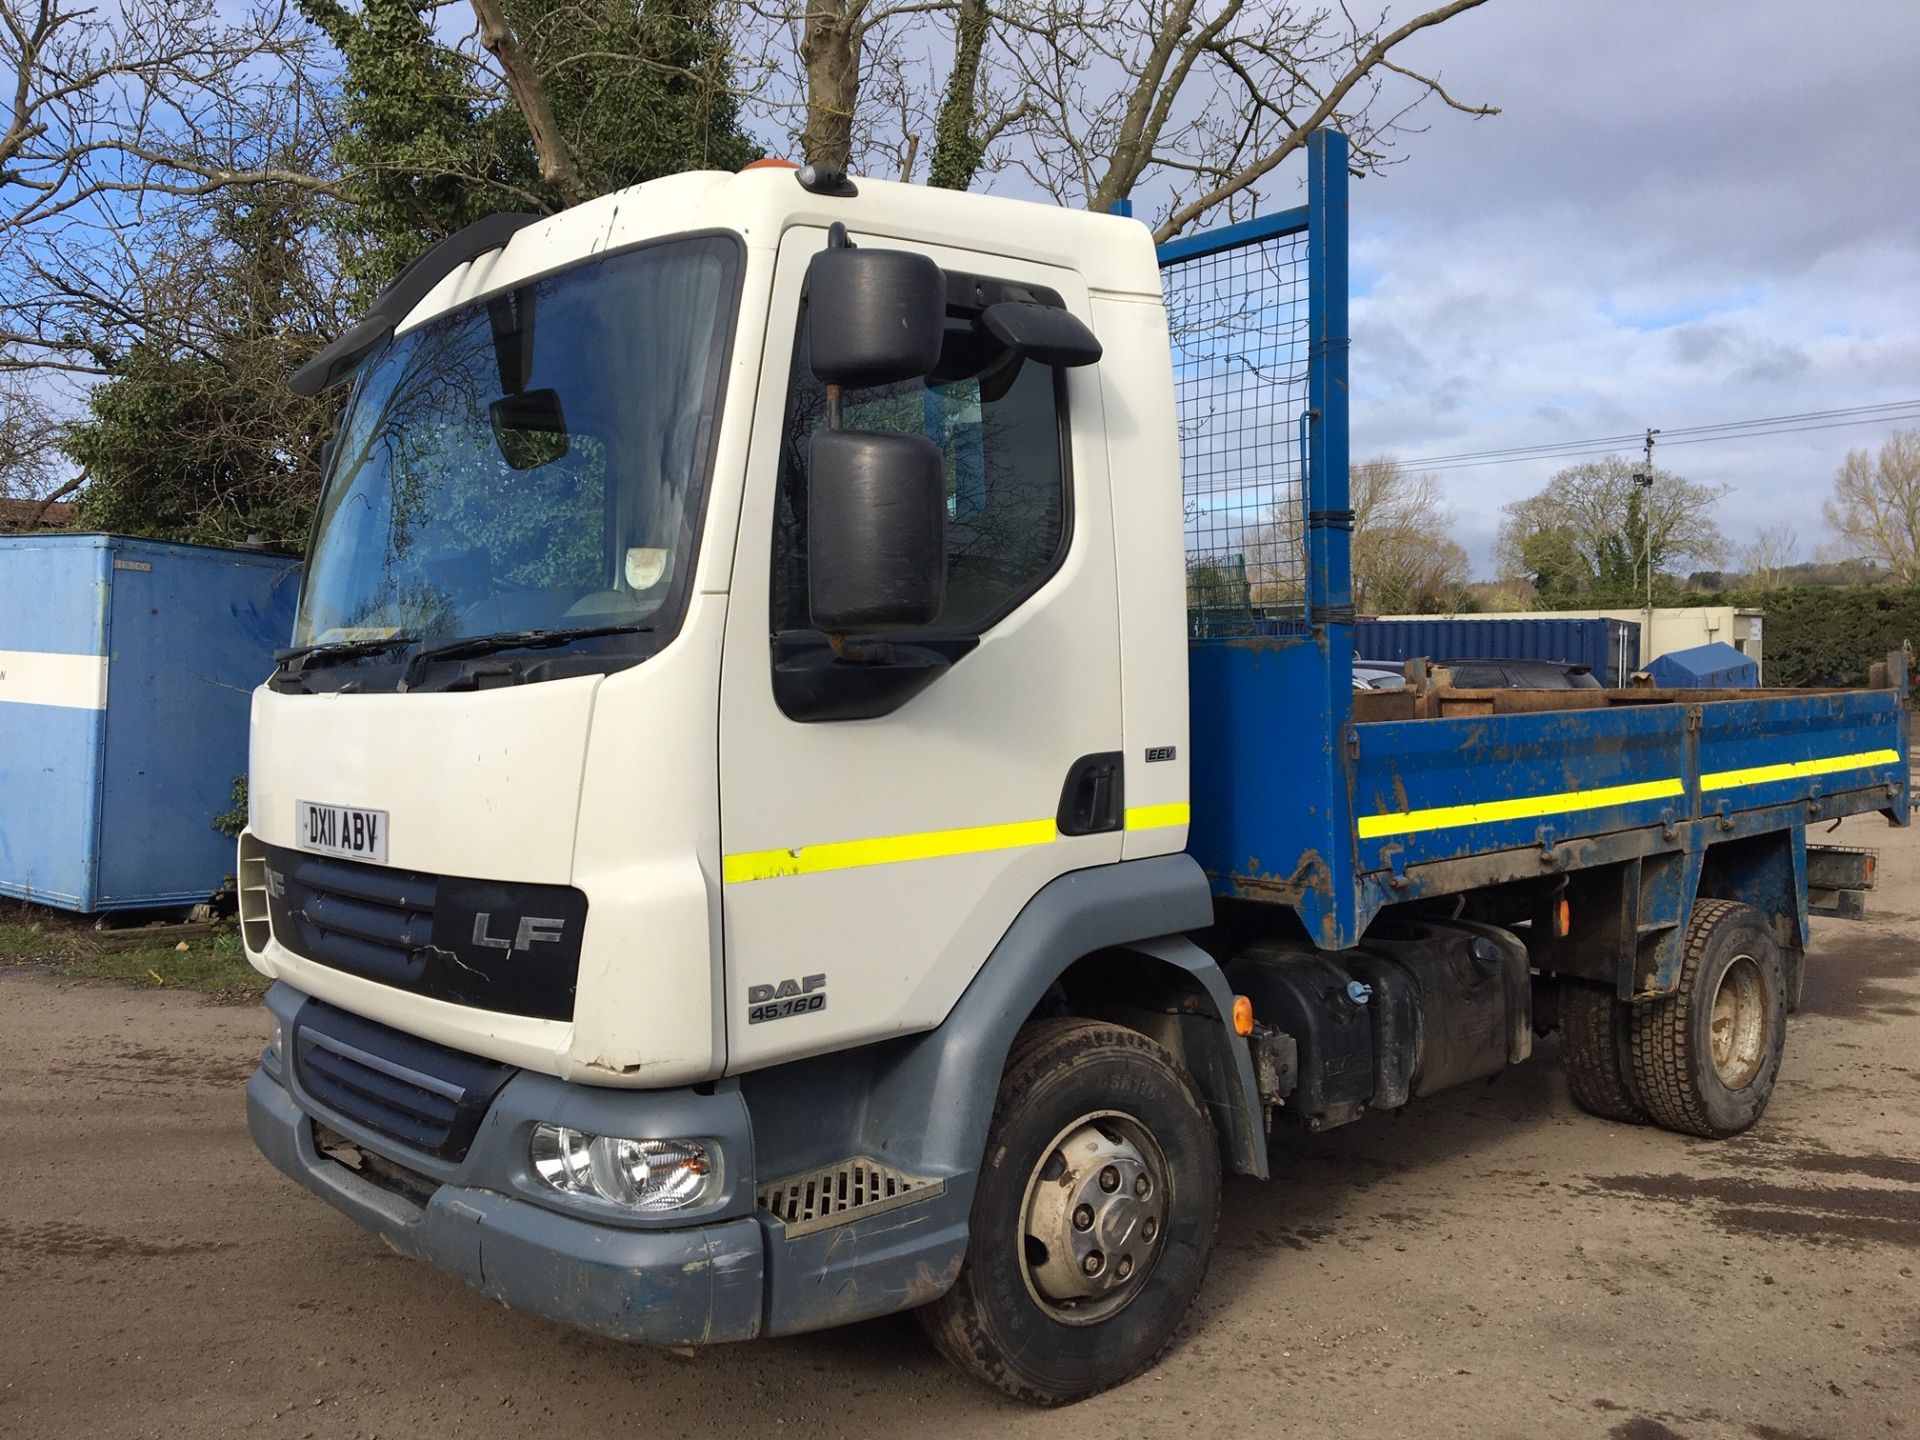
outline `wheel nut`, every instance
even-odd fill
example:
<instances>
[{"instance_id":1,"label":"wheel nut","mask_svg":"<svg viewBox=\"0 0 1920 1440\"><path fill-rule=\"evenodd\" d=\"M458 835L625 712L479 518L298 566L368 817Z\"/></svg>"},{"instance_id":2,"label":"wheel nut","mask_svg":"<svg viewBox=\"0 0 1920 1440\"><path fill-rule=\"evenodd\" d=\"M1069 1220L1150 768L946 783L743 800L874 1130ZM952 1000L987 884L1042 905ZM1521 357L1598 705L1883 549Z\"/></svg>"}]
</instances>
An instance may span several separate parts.
<instances>
[{"instance_id":1,"label":"wheel nut","mask_svg":"<svg viewBox=\"0 0 1920 1440\"><path fill-rule=\"evenodd\" d=\"M1086 1256L1082 1263L1083 1270L1088 1276L1098 1275L1104 1266L1104 1257L1099 1251L1093 1251Z\"/></svg>"},{"instance_id":2,"label":"wheel nut","mask_svg":"<svg viewBox=\"0 0 1920 1440\"><path fill-rule=\"evenodd\" d=\"M1150 1243L1155 1239L1158 1229L1157 1220L1150 1218L1145 1221L1142 1232L1144 1241Z\"/></svg>"},{"instance_id":3,"label":"wheel nut","mask_svg":"<svg viewBox=\"0 0 1920 1440\"><path fill-rule=\"evenodd\" d=\"M1081 1231L1090 1229L1094 1221L1094 1215L1090 1205L1082 1204L1073 1212L1072 1221L1074 1228Z\"/></svg>"},{"instance_id":4,"label":"wheel nut","mask_svg":"<svg viewBox=\"0 0 1920 1440\"><path fill-rule=\"evenodd\" d=\"M1123 1256L1116 1267L1117 1278L1123 1281L1129 1277L1133 1269L1133 1264L1131 1257Z\"/></svg>"},{"instance_id":5,"label":"wheel nut","mask_svg":"<svg viewBox=\"0 0 1920 1440\"><path fill-rule=\"evenodd\" d=\"M1111 1165L1102 1169L1099 1175L1099 1184L1102 1190L1109 1193L1116 1192L1120 1184L1120 1177L1116 1168Z\"/></svg>"},{"instance_id":6,"label":"wheel nut","mask_svg":"<svg viewBox=\"0 0 1920 1440\"><path fill-rule=\"evenodd\" d=\"M1133 1186L1133 1193L1138 1197L1144 1198L1149 1192L1151 1188L1151 1183L1147 1175L1143 1174L1135 1179Z\"/></svg>"}]
</instances>

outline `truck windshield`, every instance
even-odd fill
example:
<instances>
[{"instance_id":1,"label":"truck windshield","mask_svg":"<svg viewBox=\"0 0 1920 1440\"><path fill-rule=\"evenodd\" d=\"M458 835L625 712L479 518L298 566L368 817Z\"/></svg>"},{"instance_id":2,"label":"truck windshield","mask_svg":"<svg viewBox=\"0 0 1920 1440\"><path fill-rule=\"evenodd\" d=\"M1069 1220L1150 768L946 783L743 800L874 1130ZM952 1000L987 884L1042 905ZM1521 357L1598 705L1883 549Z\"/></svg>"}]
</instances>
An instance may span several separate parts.
<instances>
[{"instance_id":1,"label":"truck windshield","mask_svg":"<svg viewBox=\"0 0 1920 1440\"><path fill-rule=\"evenodd\" d=\"M341 432L321 503L294 635L294 646L360 647L374 654L410 641L430 643L515 632L661 628L676 623L695 551L706 460L739 265L736 241L699 236L646 247L570 268L433 320L395 339L362 376Z\"/></svg>"}]
</instances>

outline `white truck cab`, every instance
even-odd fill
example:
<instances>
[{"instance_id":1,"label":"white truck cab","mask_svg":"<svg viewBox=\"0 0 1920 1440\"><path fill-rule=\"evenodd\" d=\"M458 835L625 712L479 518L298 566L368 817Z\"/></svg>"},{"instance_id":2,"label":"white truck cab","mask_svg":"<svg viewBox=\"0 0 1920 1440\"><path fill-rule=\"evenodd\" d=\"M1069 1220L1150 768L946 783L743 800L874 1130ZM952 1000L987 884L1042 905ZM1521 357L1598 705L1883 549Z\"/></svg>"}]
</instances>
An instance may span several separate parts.
<instances>
[{"instance_id":1,"label":"white truck cab","mask_svg":"<svg viewBox=\"0 0 1920 1440\"><path fill-rule=\"evenodd\" d=\"M248 829L239 846L246 940L282 1024L252 1091L254 1128L269 1156L346 1210L504 1299L613 1333L676 1343L813 1327L937 1298L958 1272L984 1130L1012 1033L1068 963L1100 944L1162 936L1206 920L1207 883L1183 851L1187 817L1183 521L1168 340L1151 238L1135 221L909 186L763 168L658 180L548 218L449 241L400 278L385 307L315 364L354 383L316 524L293 648L254 700ZM873 555L872 536L822 533L818 436L833 429L878 445L847 466L919 464L915 518L945 580L888 623L822 631L808 561L833 545ZM941 287L927 373L816 372L822 315L842 330L886 299L870 273L828 295L814 262L832 247ZM691 1204L639 1191L593 1137L668 1143ZM1069 954L1036 897L1091 871L1123 906L1055 901L1101 918ZM1025 911L1043 962L980 984ZM873 1066L920 1067L877 1114ZM932 1047L898 1043L941 1033L971 991L981 1014ZM850 1236L897 1263L848 1266ZM1003 337L986 319L1071 330ZM599 1280L555 1282L571 1251Z\"/></svg>"}]
</instances>

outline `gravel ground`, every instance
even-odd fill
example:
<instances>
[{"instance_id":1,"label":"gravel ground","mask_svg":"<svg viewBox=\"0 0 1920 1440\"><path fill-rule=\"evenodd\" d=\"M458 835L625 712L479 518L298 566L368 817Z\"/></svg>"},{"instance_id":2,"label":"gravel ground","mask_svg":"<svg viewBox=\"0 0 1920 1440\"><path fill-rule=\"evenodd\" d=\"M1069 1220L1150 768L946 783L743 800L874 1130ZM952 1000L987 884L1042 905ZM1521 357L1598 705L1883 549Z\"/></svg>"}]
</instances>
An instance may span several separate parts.
<instances>
[{"instance_id":1,"label":"gravel ground","mask_svg":"<svg viewBox=\"0 0 1920 1440\"><path fill-rule=\"evenodd\" d=\"M1752 1134L1720 1145L1595 1121L1573 1110L1551 1043L1505 1078L1320 1137L1282 1135L1273 1183L1229 1182L1212 1276L1179 1342L1151 1375L1067 1413L1099 1435L1499 1436L1791 1440L1920 1435L1920 841L1871 819L1850 821L1836 839L1883 846L1882 885L1865 924L1822 923L1771 1113ZM241 1090L265 1031L261 1013L176 994L0 969L0 1435L38 1436L773 1435L995 1436L1055 1433L1065 1417L1024 1410L948 1372L905 1316L818 1335L682 1354L624 1348L507 1311L387 1249L266 1166L249 1146Z\"/></svg>"}]
</instances>

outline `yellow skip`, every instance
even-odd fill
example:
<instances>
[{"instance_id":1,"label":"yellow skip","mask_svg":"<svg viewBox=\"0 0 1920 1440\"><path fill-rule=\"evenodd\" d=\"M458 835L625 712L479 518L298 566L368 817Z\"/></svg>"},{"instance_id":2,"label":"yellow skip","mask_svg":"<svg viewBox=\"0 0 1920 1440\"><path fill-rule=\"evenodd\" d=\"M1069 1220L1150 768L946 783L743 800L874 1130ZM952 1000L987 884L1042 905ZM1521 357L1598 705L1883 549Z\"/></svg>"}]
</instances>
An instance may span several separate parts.
<instances>
[{"instance_id":1,"label":"yellow skip","mask_svg":"<svg viewBox=\"0 0 1920 1440\"><path fill-rule=\"evenodd\" d=\"M1702 791L1733 789L1793 779L1810 777L1875 766L1901 763L1899 751L1887 748L1867 752L1702 774Z\"/></svg>"},{"instance_id":2,"label":"yellow skip","mask_svg":"<svg viewBox=\"0 0 1920 1440\"><path fill-rule=\"evenodd\" d=\"M1673 778L1593 789L1358 817L1357 832L1362 839L1576 812L1653 800L1685 796L1682 780Z\"/></svg>"}]
</instances>

